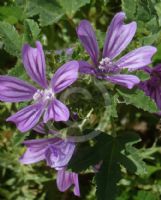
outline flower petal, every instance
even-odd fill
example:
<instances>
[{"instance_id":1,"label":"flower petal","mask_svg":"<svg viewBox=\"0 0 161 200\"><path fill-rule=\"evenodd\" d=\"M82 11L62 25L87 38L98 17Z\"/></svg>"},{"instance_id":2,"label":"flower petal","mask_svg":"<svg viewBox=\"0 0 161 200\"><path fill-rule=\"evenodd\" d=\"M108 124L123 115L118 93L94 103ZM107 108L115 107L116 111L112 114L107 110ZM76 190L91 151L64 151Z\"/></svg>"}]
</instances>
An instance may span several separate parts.
<instances>
[{"instance_id":1,"label":"flower petal","mask_svg":"<svg viewBox=\"0 0 161 200\"><path fill-rule=\"evenodd\" d=\"M152 57L156 52L157 51L155 47L149 46L145 46L134 50L122 57L115 63L118 67L123 68L128 68L130 72L131 71L141 68L151 63L151 59Z\"/></svg>"},{"instance_id":2,"label":"flower petal","mask_svg":"<svg viewBox=\"0 0 161 200\"><path fill-rule=\"evenodd\" d=\"M138 77L133 75L119 74L121 75L115 75L108 77L104 78L107 80L115 84L117 84L125 87L129 89L132 89L135 85L139 83L140 81Z\"/></svg>"},{"instance_id":3,"label":"flower petal","mask_svg":"<svg viewBox=\"0 0 161 200\"><path fill-rule=\"evenodd\" d=\"M136 29L137 26L135 22L131 22L131 23L125 25L124 22L125 17L125 13L121 12L120 12L116 14L113 19L106 34L106 37L103 52L103 58L107 57L111 59L113 59L123 51L128 45L131 41L134 36Z\"/></svg>"},{"instance_id":4,"label":"flower petal","mask_svg":"<svg viewBox=\"0 0 161 200\"><path fill-rule=\"evenodd\" d=\"M31 78L38 84L44 88L47 88L47 82L45 73L46 67L44 54L41 43L37 41L36 44L36 48L33 48L27 44L25 44L22 50L23 61L26 71Z\"/></svg>"},{"instance_id":5,"label":"flower petal","mask_svg":"<svg viewBox=\"0 0 161 200\"><path fill-rule=\"evenodd\" d=\"M69 118L69 111L68 109L63 103L56 99L54 99L49 105L45 113L44 114L44 123L45 123L50 120L53 119L55 121L67 121Z\"/></svg>"},{"instance_id":6,"label":"flower petal","mask_svg":"<svg viewBox=\"0 0 161 200\"><path fill-rule=\"evenodd\" d=\"M78 77L79 63L76 61L71 61L65 64L57 70L51 81L53 91L56 93L60 92L69 86L74 82L76 81Z\"/></svg>"},{"instance_id":7,"label":"flower petal","mask_svg":"<svg viewBox=\"0 0 161 200\"><path fill-rule=\"evenodd\" d=\"M90 23L86 20L82 20L79 25L77 29L77 34L82 44L90 56L95 65L97 65L99 54L99 50L98 45L94 31Z\"/></svg>"},{"instance_id":8,"label":"flower petal","mask_svg":"<svg viewBox=\"0 0 161 200\"><path fill-rule=\"evenodd\" d=\"M66 166L70 160L74 152L75 148L75 144L70 142L67 142L63 140L60 139L56 141L51 141L50 145L48 145L48 148L45 153L47 164L49 166L56 169L57 170L59 170Z\"/></svg>"},{"instance_id":9,"label":"flower petal","mask_svg":"<svg viewBox=\"0 0 161 200\"><path fill-rule=\"evenodd\" d=\"M78 175L77 173L65 171L65 169L61 170L59 170L57 174L57 181L56 179L58 189L62 192L66 191L68 189L73 185L74 185L74 193L76 196L80 196L80 192L78 179Z\"/></svg>"},{"instance_id":10,"label":"flower petal","mask_svg":"<svg viewBox=\"0 0 161 200\"><path fill-rule=\"evenodd\" d=\"M83 74L90 74L95 75L95 71L94 67L87 62L85 61L78 61L79 63L79 72Z\"/></svg>"},{"instance_id":11,"label":"flower petal","mask_svg":"<svg viewBox=\"0 0 161 200\"><path fill-rule=\"evenodd\" d=\"M9 76L0 76L0 99L1 101L10 102L17 102L30 100L32 99L34 94L37 90L36 88L29 84L17 78Z\"/></svg>"},{"instance_id":12,"label":"flower petal","mask_svg":"<svg viewBox=\"0 0 161 200\"><path fill-rule=\"evenodd\" d=\"M55 142L61 139L51 138L49 139L38 139L26 140L22 143L27 147L27 149L26 151L20 159L20 162L24 164L29 164L38 162L42 160L45 160L46 156L45 158L45 152L48 147L48 144L51 142Z\"/></svg>"},{"instance_id":13,"label":"flower petal","mask_svg":"<svg viewBox=\"0 0 161 200\"><path fill-rule=\"evenodd\" d=\"M45 128L45 124L42 122L40 122L40 123L36 125L36 126L32 129L38 133L45 134L47 133L47 132Z\"/></svg>"},{"instance_id":14,"label":"flower petal","mask_svg":"<svg viewBox=\"0 0 161 200\"><path fill-rule=\"evenodd\" d=\"M22 132L25 132L33 128L38 122L44 110L44 106L40 103L36 103L38 104L31 105L26 107L19 111L15 114L9 117L7 120L8 121L14 122L19 130Z\"/></svg>"},{"instance_id":15,"label":"flower petal","mask_svg":"<svg viewBox=\"0 0 161 200\"><path fill-rule=\"evenodd\" d=\"M58 134L58 131L56 131L50 128L51 127L46 127L47 124L46 124L42 122L41 122L32 129L38 133L43 134Z\"/></svg>"},{"instance_id":16,"label":"flower petal","mask_svg":"<svg viewBox=\"0 0 161 200\"><path fill-rule=\"evenodd\" d=\"M44 153L46 149L41 147L42 146L39 146L35 147L29 147L20 159L19 159L21 163L26 164L30 164L38 162L45 159L45 155Z\"/></svg>"},{"instance_id":17,"label":"flower petal","mask_svg":"<svg viewBox=\"0 0 161 200\"><path fill-rule=\"evenodd\" d=\"M140 89L144 91L146 95L151 97L156 103L159 109L161 109L161 83L160 85L161 81L161 64L156 65L154 68L146 67L148 68L143 68L143 70L144 70L150 74L150 79L145 81L140 82L140 84L138 86Z\"/></svg>"}]
</instances>

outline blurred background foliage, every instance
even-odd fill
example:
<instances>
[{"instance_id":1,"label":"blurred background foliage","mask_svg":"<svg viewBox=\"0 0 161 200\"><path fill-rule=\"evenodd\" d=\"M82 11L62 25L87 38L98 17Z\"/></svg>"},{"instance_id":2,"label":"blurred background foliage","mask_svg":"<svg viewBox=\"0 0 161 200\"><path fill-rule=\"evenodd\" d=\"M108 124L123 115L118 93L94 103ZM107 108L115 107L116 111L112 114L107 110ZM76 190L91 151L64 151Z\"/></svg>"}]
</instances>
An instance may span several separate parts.
<instances>
[{"instance_id":1,"label":"blurred background foliage","mask_svg":"<svg viewBox=\"0 0 161 200\"><path fill-rule=\"evenodd\" d=\"M28 80L23 68L21 57L21 50L22 44L27 43L34 45L36 40L40 40L44 47L46 56L47 68L49 76L64 62L71 59L87 59L83 49L78 40L76 34L76 28L81 19L88 19L95 28L100 47L102 48L105 34L108 24L116 12L123 10L127 16L127 22L133 20L137 21L138 27L137 32L133 41L129 46L127 51L144 45L153 45L158 48L158 52L153 58L153 64L161 62L161 0L49 0L0 0L0 74L7 74L19 77ZM114 117L114 123L118 130L127 131L133 131L139 134L142 139L137 145L127 147L131 157L137 166L136 175L129 172L123 167L121 168L122 178L118 184L119 188L117 200L161 200L161 142L160 138L161 134L161 126L159 117L146 111L155 112L155 108L149 105L148 99L145 103L143 98L139 93L136 104L133 97L129 97L122 91L118 89L118 92L126 104L121 103L117 105L114 95L111 105L107 106L106 114L104 120L97 124L104 108L101 106L102 98L97 89L84 78L75 85L85 85L92 96L93 100L83 97L74 94L70 100L70 107L73 112L78 112L79 119L83 119L89 112L92 107L95 112L90 117L88 128L98 126L109 131L111 128L109 124L110 120L110 116ZM5 119L13 112L18 109L18 105L0 103L0 200L73 200L78 198L73 196L72 192L61 193L57 190L55 180L55 171L45 166L44 162L30 166L24 166L19 163L18 159L23 154L24 149L21 143L25 138L33 138L28 133L24 134L19 133L15 128L15 126L5 122ZM96 200L96 192L94 176L89 169L85 173L81 173L79 177L82 200ZM73 55L66 55L64 52L66 48L74 48ZM55 50L63 50L60 56ZM76 101L77 97L80 100ZM119 118L116 118L118 114Z\"/></svg>"}]
</instances>

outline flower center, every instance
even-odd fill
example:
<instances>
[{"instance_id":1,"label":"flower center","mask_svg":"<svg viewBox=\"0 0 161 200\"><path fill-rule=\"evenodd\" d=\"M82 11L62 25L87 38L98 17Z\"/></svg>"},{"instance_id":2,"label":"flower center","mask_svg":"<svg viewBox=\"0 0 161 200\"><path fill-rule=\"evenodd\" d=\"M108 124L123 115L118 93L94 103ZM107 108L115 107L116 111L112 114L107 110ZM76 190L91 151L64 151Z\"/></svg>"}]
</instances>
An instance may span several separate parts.
<instances>
[{"instance_id":1,"label":"flower center","mask_svg":"<svg viewBox=\"0 0 161 200\"><path fill-rule=\"evenodd\" d=\"M111 59L107 57L105 58L104 58L99 62L98 71L100 73L114 74L119 72L120 70L120 69L116 64L115 66L115 62L114 64Z\"/></svg>"},{"instance_id":2,"label":"flower center","mask_svg":"<svg viewBox=\"0 0 161 200\"><path fill-rule=\"evenodd\" d=\"M40 101L45 102L51 100L55 97L55 95L52 89L53 88L48 88L50 89L41 90L37 90L35 94L33 96L33 100L36 101Z\"/></svg>"}]
</instances>

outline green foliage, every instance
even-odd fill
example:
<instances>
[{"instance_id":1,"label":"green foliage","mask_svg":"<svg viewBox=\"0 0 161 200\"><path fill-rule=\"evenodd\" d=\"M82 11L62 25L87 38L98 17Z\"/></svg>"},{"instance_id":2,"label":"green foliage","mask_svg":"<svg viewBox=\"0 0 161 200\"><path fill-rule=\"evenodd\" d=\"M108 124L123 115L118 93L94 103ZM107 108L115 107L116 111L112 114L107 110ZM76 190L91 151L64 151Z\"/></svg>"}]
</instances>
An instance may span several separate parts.
<instances>
[{"instance_id":1,"label":"green foliage","mask_svg":"<svg viewBox=\"0 0 161 200\"><path fill-rule=\"evenodd\" d=\"M15 24L19 21L22 21L23 19L24 18L22 9L20 7L16 6L8 7L10 6L4 6L2 7L1 5L0 10L0 20L4 20L9 23L11 24Z\"/></svg>"},{"instance_id":2,"label":"green foliage","mask_svg":"<svg viewBox=\"0 0 161 200\"><path fill-rule=\"evenodd\" d=\"M129 153L128 158L135 164L136 168L137 168L136 173L137 174L141 176L145 176L143 175L147 174L146 165L144 161L143 163L143 159L140 155L140 150L134 147L130 144L127 144L126 147L126 151ZM132 169L131 164L130 167L127 169L131 170Z\"/></svg>"},{"instance_id":3,"label":"green foliage","mask_svg":"<svg viewBox=\"0 0 161 200\"><path fill-rule=\"evenodd\" d=\"M29 0L26 6L26 10L27 14L28 17L32 17L36 15L39 15L39 19L41 26L45 26L58 22L58 21L62 16L63 15L62 11L59 6L56 2L51 0L47 1L43 0L34 0L36 1Z\"/></svg>"},{"instance_id":4,"label":"green foliage","mask_svg":"<svg viewBox=\"0 0 161 200\"><path fill-rule=\"evenodd\" d=\"M143 200L141 199L148 200L159 200L160 198L156 195L155 194L148 191L139 191L137 195L134 199L135 200Z\"/></svg>"},{"instance_id":5,"label":"green foliage","mask_svg":"<svg viewBox=\"0 0 161 200\"><path fill-rule=\"evenodd\" d=\"M115 199L117 188L117 183L121 178L122 174L120 165L122 165L129 171L134 168L133 173L135 172L141 175L145 173L144 171L145 163L141 159L137 151L132 145L139 141L138 135L131 133L125 134L121 134L117 137L113 137L102 133L96 138L95 145L90 147L83 144L79 147L75 155L70 162L69 167L73 170L77 172L84 171L90 166L94 166L99 163L101 163L99 172L96 173L97 195L99 200L104 200L107 196L111 200ZM122 151L126 149L128 153L127 155ZM132 147L136 151L131 152ZM130 152L130 156L128 155Z\"/></svg>"},{"instance_id":6,"label":"green foliage","mask_svg":"<svg viewBox=\"0 0 161 200\"><path fill-rule=\"evenodd\" d=\"M28 80L28 78L26 72L22 63L21 64L19 60L13 69L12 67L9 71L8 69L8 75L12 76L17 77L24 80Z\"/></svg>"},{"instance_id":7,"label":"green foliage","mask_svg":"<svg viewBox=\"0 0 161 200\"><path fill-rule=\"evenodd\" d=\"M24 34L24 42L27 42L32 44L37 40L38 40L39 35L41 30L40 29L38 25L35 21L30 19L26 19L24 22L24 29L25 27Z\"/></svg>"},{"instance_id":8,"label":"green foliage","mask_svg":"<svg viewBox=\"0 0 161 200\"><path fill-rule=\"evenodd\" d=\"M21 47L22 43L21 42L21 38L16 30L13 25L10 24L6 22L0 22L0 35L2 39L4 46L5 50L12 55L17 56L21 55L20 54Z\"/></svg>"},{"instance_id":9,"label":"green foliage","mask_svg":"<svg viewBox=\"0 0 161 200\"><path fill-rule=\"evenodd\" d=\"M158 109L155 103L150 97L146 96L144 92L138 89L134 89L129 91L130 90L122 89L117 89L117 90L119 94L123 99L125 104L129 105L130 104L131 104L136 107L145 111L147 111L151 113L159 112L158 111Z\"/></svg>"},{"instance_id":10,"label":"green foliage","mask_svg":"<svg viewBox=\"0 0 161 200\"><path fill-rule=\"evenodd\" d=\"M124 155L120 152L125 148L125 144L132 141L138 141L138 137L135 135L125 134L123 134L115 138L111 138L111 140L107 139L109 138L104 138L104 141L107 141L104 146L102 150L102 155L103 163L99 172L97 173L96 174L97 194L98 200L104 200L108 197L111 200L115 199L117 190L117 183L121 178L121 171L120 164L124 164L124 162L122 162L122 157L124 161ZM102 145L99 146L102 147Z\"/></svg>"},{"instance_id":11,"label":"green foliage","mask_svg":"<svg viewBox=\"0 0 161 200\"><path fill-rule=\"evenodd\" d=\"M157 3L156 2L155 7L158 17L159 24L161 27L161 3Z\"/></svg>"},{"instance_id":12,"label":"green foliage","mask_svg":"<svg viewBox=\"0 0 161 200\"><path fill-rule=\"evenodd\" d=\"M80 8L85 5L91 2L89 1L91 0L72 0L68 1L64 0L57 0L57 1L61 6L63 10L67 15L69 18L72 18L73 16L79 9Z\"/></svg>"}]
</instances>

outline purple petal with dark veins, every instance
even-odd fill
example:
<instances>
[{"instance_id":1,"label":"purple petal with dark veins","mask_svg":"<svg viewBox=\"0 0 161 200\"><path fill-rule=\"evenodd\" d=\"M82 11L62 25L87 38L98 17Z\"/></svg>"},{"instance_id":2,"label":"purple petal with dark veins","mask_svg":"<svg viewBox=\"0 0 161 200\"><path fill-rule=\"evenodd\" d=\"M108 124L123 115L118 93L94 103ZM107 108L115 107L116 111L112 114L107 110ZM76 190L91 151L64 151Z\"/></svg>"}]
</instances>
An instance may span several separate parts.
<instances>
[{"instance_id":1,"label":"purple petal with dark veins","mask_svg":"<svg viewBox=\"0 0 161 200\"><path fill-rule=\"evenodd\" d=\"M95 75L95 68L87 62L85 61L78 61L79 63L79 72L83 74L90 74Z\"/></svg>"},{"instance_id":2,"label":"purple petal with dark veins","mask_svg":"<svg viewBox=\"0 0 161 200\"><path fill-rule=\"evenodd\" d=\"M54 99L54 100L49 103L51 104L49 104L47 109L44 114L44 123L45 123L50 120L59 121L67 121L69 118L69 111L68 109L63 103L56 99Z\"/></svg>"},{"instance_id":3,"label":"purple petal with dark veins","mask_svg":"<svg viewBox=\"0 0 161 200\"><path fill-rule=\"evenodd\" d=\"M34 81L42 87L45 88L47 88L47 83L45 71L46 69L45 58L41 43L37 41L36 44L36 48L33 48L27 44L24 45L22 50L22 54L24 66L28 74L32 79Z\"/></svg>"},{"instance_id":4,"label":"purple petal with dark veins","mask_svg":"<svg viewBox=\"0 0 161 200\"><path fill-rule=\"evenodd\" d=\"M52 88L55 93L59 93L60 92L69 86L74 82L76 81L78 77L79 63L76 61L71 61L65 64L57 70L53 77L51 81Z\"/></svg>"},{"instance_id":5,"label":"purple petal with dark veins","mask_svg":"<svg viewBox=\"0 0 161 200\"><path fill-rule=\"evenodd\" d=\"M74 152L75 148L75 144L73 143L68 142L61 140L60 140L53 143L51 143L46 150L45 155L48 166L49 166L56 169L57 170L59 170L66 166L70 160Z\"/></svg>"},{"instance_id":6,"label":"purple petal with dark veins","mask_svg":"<svg viewBox=\"0 0 161 200\"><path fill-rule=\"evenodd\" d=\"M45 154L44 154L46 149L41 147L41 146L37 147L31 147L31 148L29 147L20 159L19 159L21 163L25 164L29 164L36 163L45 159Z\"/></svg>"},{"instance_id":7,"label":"purple petal with dark veins","mask_svg":"<svg viewBox=\"0 0 161 200\"><path fill-rule=\"evenodd\" d=\"M117 75L109 76L103 79L110 81L112 83L120 85L129 89L131 89L137 84L141 81L140 80L137 76L132 75L121 74Z\"/></svg>"},{"instance_id":8,"label":"purple petal with dark veins","mask_svg":"<svg viewBox=\"0 0 161 200\"><path fill-rule=\"evenodd\" d=\"M10 121L15 123L17 127L21 132L25 132L33 128L38 122L39 121L42 114L44 110L44 106L40 103L36 103L38 104L31 105L26 107L19 111L15 114L9 117L6 121Z\"/></svg>"},{"instance_id":9,"label":"purple petal with dark veins","mask_svg":"<svg viewBox=\"0 0 161 200\"><path fill-rule=\"evenodd\" d=\"M155 68L150 68L150 67L143 70L145 70L149 69L150 79L145 81L142 81L138 86L140 89L144 91L146 95L151 97L156 103L159 109L161 109L161 64L159 64L154 67Z\"/></svg>"},{"instance_id":10,"label":"purple petal with dark veins","mask_svg":"<svg viewBox=\"0 0 161 200\"><path fill-rule=\"evenodd\" d=\"M44 127L47 125L45 123L41 122L32 129L38 133L43 134L58 134L58 131L56 131L52 129L49 127Z\"/></svg>"},{"instance_id":11,"label":"purple petal with dark veins","mask_svg":"<svg viewBox=\"0 0 161 200\"><path fill-rule=\"evenodd\" d=\"M82 20L77 28L77 34L82 44L90 56L95 65L99 64L98 63L99 51L98 45L94 31L90 23L86 20Z\"/></svg>"},{"instance_id":12,"label":"purple petal with dark veins","mask_svg":"<svg viewBox=\"0 0 161 200\"><path fill-rule=\"evenodd\" d=\"M80 196L80 192L78 179L78 175L77 173L65 171L65 169L61 170L59 170L57 174L57 181L56 179L58 189L62 192L64 192L69 189L73 184L74 186L74 193L76 196Z\"/></svg>"},{"instance_id":13,"label":"purple petal with dark veins","mask_svg":"<svg viewBox=\"0 0 161 200\"><path fill-rule=\"evenodd\" d=\"M10 102L18 102L30 100L32 99L34 94L37 90L36 88L29 84L17 78L9 76L0 76L0 99L1 101Z\"/></svg>"},{"instance_id":14,"label":"purple petal with dark veins","mask_svg":"<svg viewBox=\"0 0 161 200\"><path fill-rule=\"evenodd\" d=\"M28 164L37 162L41 160L46 160L48 166L49 166L58 170L62 169L63 168L67 165L73 154L75 149L75 145L74 143L70 143L58 138L50 138L46 139L41 139L27 140L23 142L27 148L26 152L24 154L20 159L21 162L25 164Z\"/></svg>"},{"instance_id":15,"label":"purple petal with dark veins","mask_svg":"<svg viewBox=\"0 0 161 200\"><path fill-rule=\"evenodd\" d=\"M38 133L45 134L47 133L47 132L45 128L45 123L41 122L40 123L36 125L36 126L32 129Z\"/></svg>"},{"instance_id":16,"label":"purple petal with dark veins","mask_svg":"<svg viewBox=\"0 0 161 200\"><path fill-rule=\"evenodd\" d=\"M120 58L117 62L115 62L116 65L121 68L128 68L129 71L133 71L137 69L141 68L151 63L152 62L151 60L152 56L156 53L157 49L155 47L149 46L143 46L145 47L141 47L130 52L124 56Z\"/></svg>"},{"instance_id":17,"label":"purple petal with dark veins","mask_svg":"<svg viewBox=\"0 0 161 200\"><path fill-rule=\"evenodd\" d=\"M113 19L106 34L106 37L103 52L103 58L107 57L111 59L113 59L123 51L128 45L131 41L135 34L137 25L136 24L135 22L131 22L131 23L125 25L124 22L125 17L125 13L121 12L120 12L116 14Z\"/></svg>"}]
</instances>

